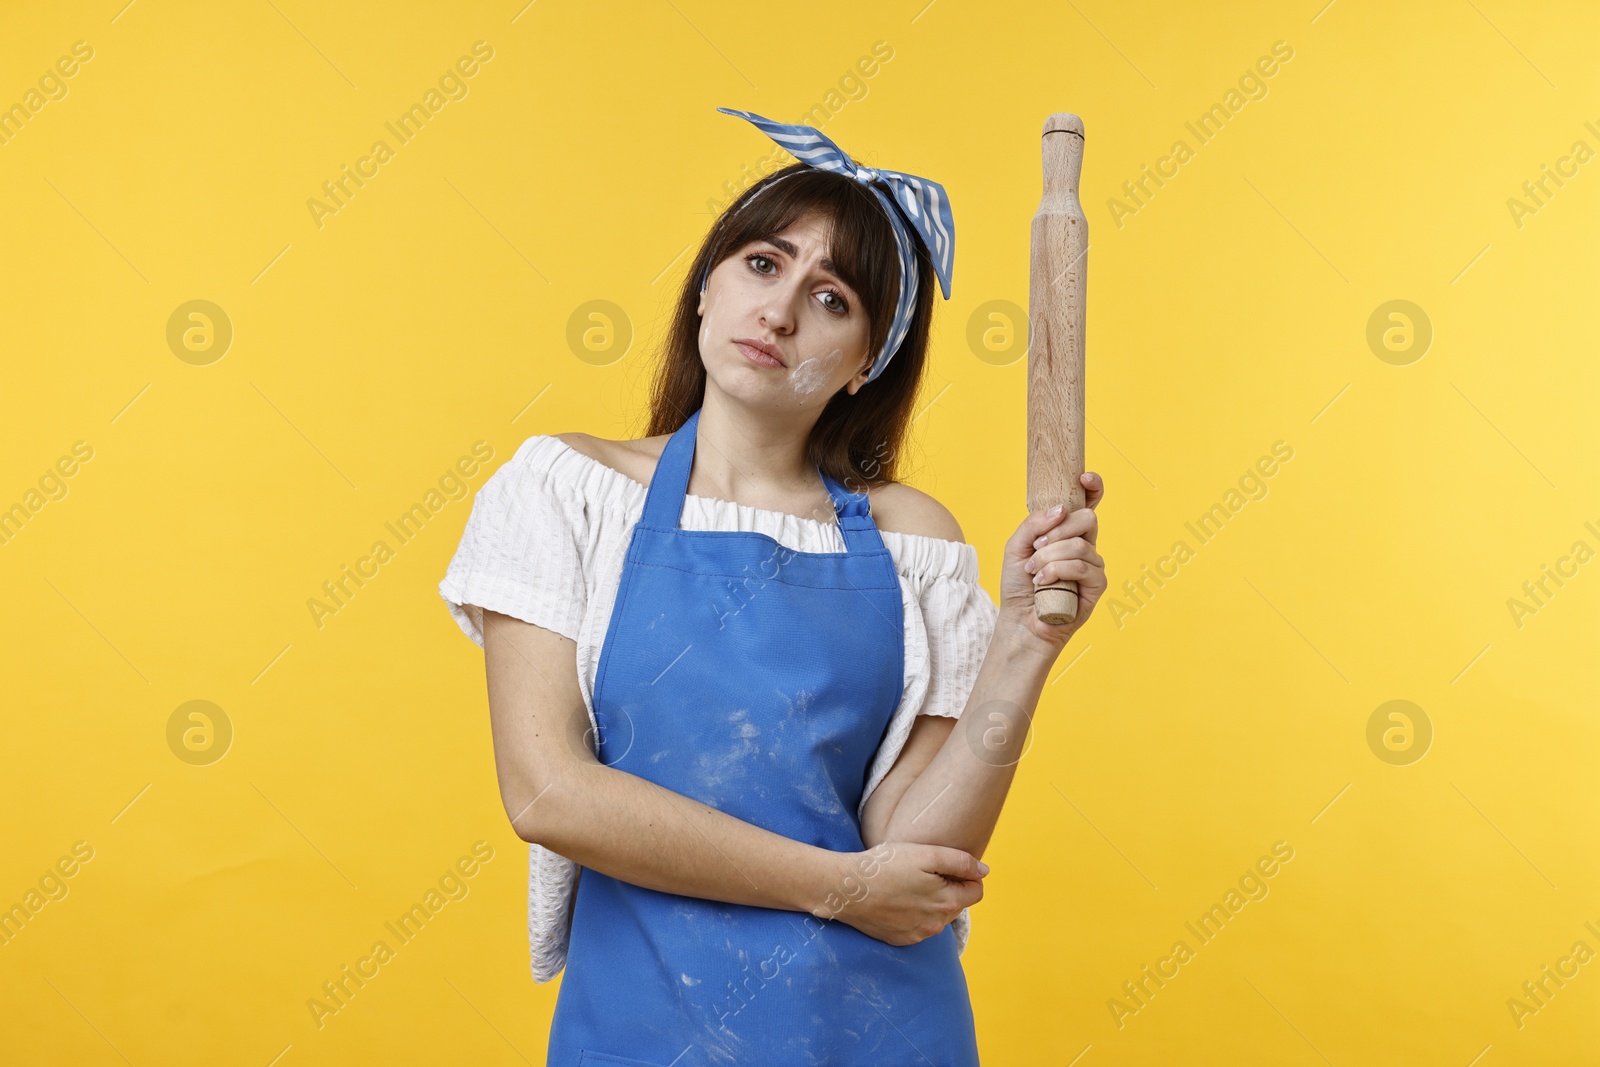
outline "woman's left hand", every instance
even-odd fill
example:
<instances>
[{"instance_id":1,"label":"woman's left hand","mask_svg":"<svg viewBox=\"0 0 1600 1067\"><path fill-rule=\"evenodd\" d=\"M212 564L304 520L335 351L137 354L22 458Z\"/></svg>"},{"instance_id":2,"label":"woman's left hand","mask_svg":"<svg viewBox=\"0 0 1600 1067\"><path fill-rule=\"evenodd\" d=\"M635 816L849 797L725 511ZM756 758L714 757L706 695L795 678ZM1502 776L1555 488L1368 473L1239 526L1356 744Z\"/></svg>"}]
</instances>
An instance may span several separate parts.
<instances>
[{"instance_id":1,"label":"woman's left hand","mask_svg":"<svg viewBox=\"0 0 1600 1067\"><path fill-rule=\"evenodd\" d=\"M1102 480L1095 472L1085 472L1080 479L1086 490L1086 506L1061 516L1049 516L1044 510L1029 515L1006 544L1001 577L1001 625L1009 624L1025 634L1024 640L1037 640L1048 654L1056 656L1074 633L1084 625L1108 586L1103 561L1096 549L1098 530L1096 507L1105 494ZM1037 587L1063 581L1076 581L1078 601L1075 617L1070 623L1051 624L1038 620L1035 599Z\"/></svg>"}]
</instances>

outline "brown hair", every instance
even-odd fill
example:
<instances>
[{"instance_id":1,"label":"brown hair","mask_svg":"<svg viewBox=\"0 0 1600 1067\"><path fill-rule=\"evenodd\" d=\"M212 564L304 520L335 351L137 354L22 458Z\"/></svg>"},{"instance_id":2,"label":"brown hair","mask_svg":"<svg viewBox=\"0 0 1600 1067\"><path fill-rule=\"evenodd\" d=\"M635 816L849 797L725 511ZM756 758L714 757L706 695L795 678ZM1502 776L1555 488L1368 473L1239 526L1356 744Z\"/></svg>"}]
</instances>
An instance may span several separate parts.
<instances>
[{"instance_id":1,"label":"brown hair","mask_svg":"<svg viewBox=\"0 0 1600 1067\"><path fill-rule=\"evenodd\" d=\"M671 320L651 392L651 415L646 437L672 433L703 404L706 375L699 348L699 284L704 273L748 243L773 238L813 209L830 221L829 252L841 279L857 294L869 320L868 357L877 353L892 324L901 270L892 227L876 194L850 177L795 163L751 186L718 218L691 264ZM914 234L920 277L914 313L905 340L880 375L851 395L844 387L829 399L812 430L807 445L807 459L854 493L894 481L925 364L932 314L934 275L930 258Z\"/></svg>"}]
</instances>

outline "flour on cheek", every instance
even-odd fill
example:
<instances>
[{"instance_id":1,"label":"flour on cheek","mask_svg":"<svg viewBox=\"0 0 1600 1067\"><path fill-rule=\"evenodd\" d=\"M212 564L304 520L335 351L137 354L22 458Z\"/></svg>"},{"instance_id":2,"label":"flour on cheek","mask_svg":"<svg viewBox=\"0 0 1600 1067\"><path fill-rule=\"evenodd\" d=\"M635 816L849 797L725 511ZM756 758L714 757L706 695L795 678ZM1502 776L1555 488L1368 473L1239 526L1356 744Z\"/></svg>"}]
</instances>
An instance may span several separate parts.
<instances>
[{"instance_id":1,"label":"flour on cheek","mask_svg":"<svg viewBox=\"0 0 1600 1067\"><path fill-rule=\"evenodd\" d=\"M826 387L828 381L843 356L843 348L836 348L823 357L809 357L799 362L795 367L790 377L790 385L797 396L808 399Z\"/></svg>"},{"instance_id":2,"label":"flour on cheek","mask_svg":"<svg viewBox=\"0 0 1600 1067\"><path fill-rule=\"evenodd\" d=\"M712 319L721 293L709 293L707 297L707 305L698 335L698 344L703 356L707 340L710 335Z\"/></svg>"}]
</instances>

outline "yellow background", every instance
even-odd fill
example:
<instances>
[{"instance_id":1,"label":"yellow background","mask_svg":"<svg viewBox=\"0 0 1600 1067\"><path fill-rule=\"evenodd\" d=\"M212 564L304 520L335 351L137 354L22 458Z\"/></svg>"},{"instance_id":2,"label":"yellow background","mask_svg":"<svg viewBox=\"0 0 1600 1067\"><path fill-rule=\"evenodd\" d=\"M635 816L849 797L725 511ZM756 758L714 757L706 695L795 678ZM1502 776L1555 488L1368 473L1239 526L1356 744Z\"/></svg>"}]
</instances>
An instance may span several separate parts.
<instances>
[{"instance_id":1,"label":"yellow background","mask_svg":"<svg viewBox=\"0 0 1600 1067\"><path fill-rule=\"evenodd\" d=\"M654 342L714 207L772 148L721 104L791 121L832 100L824 131L863 162L935 178L950 192L958 228L953 301L938 304L932 365L908 478L956 512L993 591L1002 543L1024 516L1025 357L968 345L970 317L989 300L1027 304L1028 228L1040 194L1039 131L1051 111L1076 111L1087 127L1083 199L1090 226L1087 458L1108 484L1100 542L1115 592L1186 539L1194 556L1134 614L1103 605L1063 653L987 861L993 865L965 957L986 1064L1573 1064L1593 1062L1600 968L1593 960L1520 1026L1506 1003L1600 928L1594 667L1600 564L1588 561L1519 623L1508 604L1581 542L1600 548L1593 327L1600 164L1591 161L1520 221L1506 203L1600 127L1595 9L1575 3L1271 4L827 4L350 4L12 4L0 17L0 106L17 102L81 39L94 54L0 151L7 240L0 262L0 507L19 503L80 439L94 453L0 550L5 718L0 907L19 903L79 840L94 853L0 953L6 1062L97 1064L541 1063L557 986L530 982L525 926L526 858L497 797L480 658L435 593L478 485L531 434L640 435ZM320 1029L306 1005L480 839L494 849L469 886ZM320 229L306 205L480 39L494 57ZM316 626L306 604L482 440L494 456L338 613ZM167 345L168 318L197 298L222 307L235 335L222 359L192 366ZM1424 758L1396 766L1367 744L1367 721L1388 700L1413 701L1434 733ZM1368 318L1391 299L1420 306L1434 335L1422 358L1388 363L1367 344ZM234 733L224 758L203 766L179 760L168 721L187 700L213 701ZM1279 840L1295 853L1209 945L1184 930ZM1294 54L1206 145L1185 130L1281 40ZM1281 440L1294 454L1208 544L1186 530ZM593 299L620 306L635 336L623 355L569 347L568 320ZM1194 156L1120 228L1107 201L1182 138ZM1107 1003L1182 938L1196 956L1120 1027ZM880 40L893 52L851 97L829 95Z\"/></svg>"}]
</instances>

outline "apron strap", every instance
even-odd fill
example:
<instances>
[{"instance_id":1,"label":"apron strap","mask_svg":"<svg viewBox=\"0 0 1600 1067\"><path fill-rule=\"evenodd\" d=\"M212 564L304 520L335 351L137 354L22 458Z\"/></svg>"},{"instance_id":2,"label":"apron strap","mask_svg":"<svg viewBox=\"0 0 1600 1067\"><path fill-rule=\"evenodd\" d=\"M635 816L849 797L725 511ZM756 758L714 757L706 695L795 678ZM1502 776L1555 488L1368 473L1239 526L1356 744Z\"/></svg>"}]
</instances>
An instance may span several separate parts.
<instances>
[{"instance_id":1,"label":"apron strap","mask_svg":"<svg viewBox=\"0 0 1600 1067\"><path fill-rule=\"evenodd\" d=\"M869 498L866 493L854 494L819 468L819 472L833 500L839 527L849 554L869 554L886 552L874 520L870 516Z\"/></svg>"},{"instance_id":2,"label":"apron strap","mask_svg":"<svg viewBox=\"0 0 1600 1067\"><path fill-rule=\"evenodd\" d=\"M695 447L695 437L700 411L698 408L671 437L664 448L648 488L642 521L648 527L663 530L675 530L679 528Z\"/></svg>"}]
</instances>

